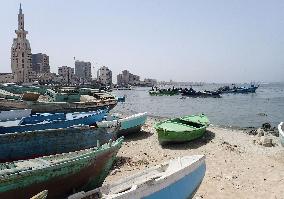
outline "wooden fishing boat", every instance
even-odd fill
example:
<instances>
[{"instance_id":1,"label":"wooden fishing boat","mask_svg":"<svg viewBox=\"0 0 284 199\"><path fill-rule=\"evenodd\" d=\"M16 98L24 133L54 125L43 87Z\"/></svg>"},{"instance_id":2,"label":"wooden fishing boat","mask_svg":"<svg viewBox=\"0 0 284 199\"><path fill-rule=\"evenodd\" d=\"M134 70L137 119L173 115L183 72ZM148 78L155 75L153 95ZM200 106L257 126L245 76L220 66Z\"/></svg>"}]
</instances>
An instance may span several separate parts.
<instances>
[{"instance_id":1,"label":"wooden fishing boat","mask_svg":"<svg viewBox=\"0 0 284 199\"><path fill-rule=\"evenodd\" d=\"M97 146L97 142L103 144L107 142L111 139L115 139L117 131L121 125L117 124L118 125L110 129L106 128L101 128L86 126L75 126L68 128L60 129L53 129L36 131L32 131L17 133L12 133L0 134L0 144L1 148L0 153L0 162L5 162L10 161L21 160L62 153L70 152L89 148Z\"/></svg>"},{"instance_id":2,"label":"wooden fishing boat","mask_svg":"<svg viewBox=\"0 0 284 199\"><path fill-rule=\"evenodd\" d=\"M18 110L2 111L0 111L0 122L4 121L15 120L21 119L21 118L30 116L31 114L31 109L18 109Z\"/></svg>"},{"instance_id":3,"label":"wooden fishing boat","mask_svg":"<svg viewBox=\"0 0 284 199\"><path fill-rule=\"evenodd\" d=\"M132 115L127 117L123 117L119 115L111 115L105 118L107 119L100 122L97 122L97 126L99 127L103 127L105 128L110 127L114 125L118 122L120 123L120 127L118 131L117 132L117 136L125 136L131 134L136 133L140 131L142 126L145 124L147 117L147 112L143 112L145 113L140 113Z\"/></svg>"},{"instance_id":4,"label":"wooden fishing boat","mask_svg":"<svg viewBox=\"0 0 284 199\"><path fill-rule=\"evenodd\" d=\"M60 112L64 113L73 112L78 111L76 112L91 111L107 108L110 109L114 108L116 106L117 102L116 100L101 100L82 102L61 102L39 101L29 101L17 100L0 98L0 110L22 109L32 109L32 113L56 113Z\"/></svg>"},{"instance_id":5,"label":"wooden fishing boat","mask_svg":"<svg viewBox=\"0 0 284 199\"><path fill-rule=\"evenodd\" d=\"M160 143L161 144L165 144L169 142L180 142L189 141L202 137L206 130L206 128L209 124L209 120L208 119L205 115L201 114L202 115L195 115L182 117L168 120L160 122L155 125L155 128L158 134L158 139Z\"/></svg>"},{"instance_id":6,"label":"wooden fishing boat","mask_svg":"<svg viewBox=\"0 0 284 199\"><path fill-rule=\"evenodd\" d=\"M86 112L78 113L56 114L47 115L41 114L28 117L23 119L19 121L7 122L0 122L0 134L9 133L21 132L30 131L43 130L61 128L65 128L76 125L91 125L98 121L101 121L105 116L107 112L107 110L99 110L97 111Z\"/></svg>"},{"instance_id":7,"label":"wooden fishing boat","mask_svg":"<svg viewBox=\"0 0 284 199\"><path fill-rule=\"evenodd\" d=\"M204 177L206 169L205 160L205 156L201 155L195 155L193 156L187 156L175 159L170 161L142 171L135 175L126 178L112 184L108 185L86 192L80 192L68 197L68 199L88 199L93 198L116 199L127 199L125 198L138 199L142 198L145 199L173 199L171 198L185 199L192 198L200 185Z\"/></svg>"},{"instance_id":8,"label":"wooden fishing boat","mask_svg":"<svg viewBox=\"0 0 284 199\"><path fill-rule=\"evenodd\" d=\"M279 137L281 145L284 147L284 124L282 121L278 126L279 133Z\"/></svg>"},{"instance_id":9,"label":"wooden fishing boat","mask_svg":"<svg viewBox=\"0 0 284 199\"><path fill-rule=\"evenodd\" d=\"M40 93L34 92L25 92L22 96L22 100L31 101L37 101L39 99L40 95Z\"/></svg>"},{"instance_id":10,"label":"wooden fishing boat","mask_svg":"<svg viewBox=\"0 0 284 199\"><path fill-rule=\"evenodd\" d=\"M29 198L43 190L48 190L48 198L63 198L77 191L86 191L101 186L110 169L118 151L122 144L124 138L120 138L114 142L111 141L99 147L91 148L74 152L60 154L32 159L0 164L0 198L10 199L19 198Z\"/></svg>"},{"instance_id":11,"label":"wooden fishing boat","mask_svg":"<svg viewBox=\"0 0 284 199\"><path fill-rule=\"evenodd\" d=\"M43 199L47 198L48 190L45 190L41 192L29 199Z\"/></svg>"}]
</instances>

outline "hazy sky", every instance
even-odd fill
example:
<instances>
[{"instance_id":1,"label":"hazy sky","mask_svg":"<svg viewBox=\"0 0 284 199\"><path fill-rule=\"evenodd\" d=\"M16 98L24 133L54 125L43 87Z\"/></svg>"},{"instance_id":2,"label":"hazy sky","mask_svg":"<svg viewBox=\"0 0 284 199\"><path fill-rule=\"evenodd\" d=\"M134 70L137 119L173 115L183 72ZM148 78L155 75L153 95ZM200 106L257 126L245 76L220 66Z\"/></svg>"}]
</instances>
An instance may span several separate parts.
<instances>
[{"instance_id":1,"label":"hazy sky","mask_svg":"<svg viewBox=\"0 0 284 199\"><path fill-rule=\"evenodd\" d=\"M144 78L148 77L160 80L222 82L278 81L284 81L284 0L278 0L173 0L121 0L117 1L73 0L22 0L22 6L25 17L25 26L33 53L47 53L50 57L50 63L52 71L57 72L57 67L64 65L74 67L74 56L79 60L90 61L96 70L102 65L108 66L113 72L115 82L117 73L125 69ZM17 27L17 17L20 0L0 0L0 72L10 72L10 50L13 38L17 35L13 32Z\"/></svg>"}]
</instances>

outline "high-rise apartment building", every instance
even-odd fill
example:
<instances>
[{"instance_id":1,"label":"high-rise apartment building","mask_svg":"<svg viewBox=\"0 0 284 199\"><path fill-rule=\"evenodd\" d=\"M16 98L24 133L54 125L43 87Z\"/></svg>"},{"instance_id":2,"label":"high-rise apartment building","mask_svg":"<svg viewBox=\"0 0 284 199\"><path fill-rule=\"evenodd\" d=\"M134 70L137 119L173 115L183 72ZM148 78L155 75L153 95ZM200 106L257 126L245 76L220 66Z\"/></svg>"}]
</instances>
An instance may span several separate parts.
<instances>
[{"instance_id":1,"label":"high-rise apartment building","mask_svg":"<svg viewBox=\"0 0 284 199\"><path fill-rule=\"evenodd\" d=\"M73 68L66 66L61 66L63 67L59 67L58 70L58 75L62 77L62 82L63 84L67 84L69 85L73 83L74 77L74 68Z\"/></svg>"},{"instance_id":2,"label":"high-rise apartment building","mask_svg":"<svg viewBox=\"0 0 284 199\"><path fill-rule=\"evenodd\" d=\"M50 73L49 56L45 55L47 54L38 53L36 54L32 54L32 69L35 73L39 74L37 73Z\"/></svg>"},{"instance_id":3,"label":"high-rise apartment building","mask_svg":"<svg viewBox=\"0 0 284 199\"><path fill-rule=\"evenodd\" d=\"M92 76L91 71L91 64L90 62L78 61L79 60L75 61L75 75L79 78L84 79L82 80L89 82L87 81L91 81Z\"/></svg>"},{"instance_id":4,"label":"high-rise apartment building","mask_svg":"<svg viewBox=\"0 0 284 199\"><path fill-rule=\"evenodd\" d=\"M111 86L112 84L112 72L108 67L104 66L100 68L97 72L97 81L102 84L106 86Z\"/></svg>"}]
</instances>

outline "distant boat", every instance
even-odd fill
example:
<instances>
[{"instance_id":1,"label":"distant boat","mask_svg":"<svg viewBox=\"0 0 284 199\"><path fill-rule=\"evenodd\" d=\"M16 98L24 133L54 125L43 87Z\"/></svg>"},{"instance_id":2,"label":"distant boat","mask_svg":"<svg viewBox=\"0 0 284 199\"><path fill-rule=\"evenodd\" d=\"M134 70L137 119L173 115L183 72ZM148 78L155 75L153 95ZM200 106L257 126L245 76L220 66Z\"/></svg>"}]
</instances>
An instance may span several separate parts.
<instances>
[{"instance_id":1,"label":"distant boat","mask_svg":"<svg viewBox=\"0 0 284 199\"><path fill-rule=\"evenodd\" d=\"M195 91L195 90L191 88L189 89L185 89L181 91L181 95L187 97L195 97L193 98L197 97L204 98L210 97L217 98L221 98L220 92L216 91Z\"/></svg>"},{"instance_id":2,"label":"distant boat","mask_svg":"<svg viewBox=\"0 0 284 199\"><path fill-rule=\"evenodd\" d=\"M69 128L50 129L46 130L32 131L17 133L12 133L0 134L0 144L1 148L0 153L0 162L20 160L50 155L75 151L89 148L97 146L97 142L101 145L116 137L116 132L120 126L119 124L112 129L92 127L88 126L76 126Z\"/></svg>"},{"instance_id":3,"label":"distant boat","mask_svg":"<svg viewBox=\"0 0 284 199\"><path fill-rule=\"evenodd\" d=\"M0 112L0 122L12 120L17 120L23 118L23 117L27 117L31 115L31 109L19 109L17 110L1 111Z\"/></svg>"},{"instance_id":4,"label":"distant boat","mask_svg":"<svg viewBox=\"0 0 284 199\"><path fill-rule=\"evenodd\" d=\"M158 139L161 145L171 142L181 142L190 141L198 138L203 136L206 130L206 128L209 124L209 120L208 119L205 115L201 114L202 115L194 115L177 118L159 122L155 126L155 128L158 134Z\"/></svg>"},{"instance_id":5,"label":"distant boat","mask_svg":"<svg viewBox=\"0 0 284 199\"><path fill-rule=\"evenodd\" d=\"M120 123L120 127L118 131L117 132L117 136L125 136L131 134L136 133L140 131L142 126L145 124L147 117L147 112L143 112L145 113L140 113L132 115L127 117L123 117L116 115L111 115L107 117L106 116L106 121L97 122L97 126L100 127L109 127L116 124L118 122Z\"/></svg>"},{"instance_id":6,"label":"distant boat","mask_svg":"<svg viewBox=\"0 0 284 199\"><path fill-rule=\"evenodd\" d=\"M168 89L170 90L166 89L159 89L157 90L150 90L149 93L151 96L162 96L164 95L169 96L178 95L179 93L178 89Z\"/></svg>"},{"instance_id":7,"label":"distant boat","mask_svg":"<svg viewBox=\"0 0 284 199\"><path fill-rule=\"evenodd\" d=\"M0 122L0 134L9 133L22 132L29 131L44 130L48 129L65 128L75 125L91 125L98 121L101 121L105 116L107 112L106 110L99 110L97 111L77 113L57 114L49 114L43 115L45 114L34 115L21 119L23 120L17 121L12 122L14 123L8 122Z\"/></svg>"},{"instance_id":8,"label":"distant boat","mask_svg":"<svg viewBox=\"0 0 284 199\"><path fill-rule=\"evenodd\" d=\"M65 153L55 155L32 159L0 164L0 198L6 199L23 198L29 198L45 189L48 190L48 197L53 199L60 198L64 198L76 191L87 191L97 187L101 186L110 169L118 151L122 144L124 138L120 138L114 142L110 142L98 147L81 150L75 152Z\"/></svg>"},{"instance_id":9,"label":"distant boat","mask_svg":"<svg viewBox=\"0 0 284 199\"><path fill-rule=\"evenodd\" d=\"M86 192L80 192L68 197L68 199L87 199L91 198L114 199L130 198L133 199L171 199L175 198L180 199L185 199L192 198L199 187L204 177L206 169L205 160L205 156L201 155L195 155L193 156L187 156L170 160L170 161L142 171L136 174L108 185Z\"/></svg>"},{"instance_id":10,"label":"distant boat","mask_svg":"<svg viewBox=\"0 0 284 199\"><path fill-rule=\"evenodd\" d=\"M228 86L224 86L219 88L217 91L221 93L255 93L257 88L260 86L258 85L251 84L249 87L236 87L235 85L231 88Z\"/></svg>"},{"instance_id":11,"label":"distant boat","mask_svg":"<svg viewBox=\"0 0 284 199\"><path fill-rule=\"evenodd\" d=\"M278 126L279 133L279 137L281 145L284 147L284 124L282 121Z\"/></svg>"}]
</instances>

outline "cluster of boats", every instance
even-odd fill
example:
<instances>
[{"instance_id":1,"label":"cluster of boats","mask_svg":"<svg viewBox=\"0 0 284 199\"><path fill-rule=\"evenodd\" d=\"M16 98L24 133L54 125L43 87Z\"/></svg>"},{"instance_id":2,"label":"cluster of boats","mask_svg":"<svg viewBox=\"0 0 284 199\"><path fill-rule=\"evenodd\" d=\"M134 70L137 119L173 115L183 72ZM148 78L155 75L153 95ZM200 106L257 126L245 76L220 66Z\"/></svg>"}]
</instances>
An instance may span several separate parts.
<instances>
[{"instance_id":1,"label":"cluster of boats","mask_svg":"<svg viewBox=\"0 0 284 199\"><path fill-rule=\"evenodd\" d=\"M260 85L256 85L252 84L248 87L236 87L234 84L232 88L228 86L224 86L212 91L205 90L203 91L197 91L192 88L191 86L188 90L188 88L178 88L172 87L174 88L163 89L155 87L152 87L152 88L149 92L150 95L155 96L161 96L166 95L168 96L177 95L181 94L184 97L192 97L197 98L195 97L208 98L206 97L220 98L222 94L233 93L254 93L259 86Z\"/></svg>"},{"instance_id":2,"label":"cluster of boats","mask_svg":"<svg viewBox=\"0 0 284 199\"><path fill-rule=\"evenodd\" d=\"M204 155L186 156L172 160L148 169L110 185L100 187L110 169L123 142L123 136L139 132L147 117L147 113L140 113L125 117L115 114L109 114L107 109L85 112L61 113L43 113L31 114L32 110L28 109L0 111L0 198L38 198L43 198L47 196L51 198L68 198L72 199L87 198L183 198L192 197L199 186L205 174L205 159ZM169 142L185 142L202 136L209 122L205 115L183 117L160 122L155 127L158 133L158 138L161 144L165 144Z\"/></svg>"},{"instance_id":3,"label":"cluster of boats","mask_svg":"<svg viewBox=\"0 0 284 199\"><path fill-rule=\"evenodd\" d=\"M182 96L189 97L202 97L200 98L211 97L217 98L221 97L220 93L216 91L197 91L192 88L174 88L176 87L165 89L160 89L156 87L154 89L152 86L152 88L149 92L150 95L155 96L164 96L162 95L170 96L177 95L181 94Z\"/></svg>"},{"instance_id":4,"label":"cluster of boats","mask_svg":"<svg viewBox=\"0 0 284 199\"><path fill-rule=\"evenodd\" d=\"M86 88L67 87L55 88L28 86L21 86L13 84L4 84L0 86L0 110L23 109L31 109L33 113L43 113L47 112L52 113L63 112L67 113L70 112L102 109L107 108L111 109L117 105L117 99L111 94L98 89Z\"/></svg>"},{"instance_id":5,"label":"cluster of boats","mask_svg":"<svg viewBox=\"0 0 284 199\"><path fill-rule=\"evenodd\" d=\"M15 85L2 85L0 89L0 146L0 198L32 198L36 199L43 198L68 198L72 199L89 198L188 198L193 196L202 181L206 169L204 156L200 155L180 157L140 172L107 186L101 186L110 170L118 152L122 145L125 136L139 132L147 120L147 113L140 113L124 117L118 114L109 114L110 109L116 105L117 101L124 102L125 96L118 98L108 93L86 88L82 89L69 87L52 89L39 87L23 87ZM209 124L208 118L204 115L194 115L162 121L155 126L160 144L164 145L170 142L180 142L189 141L201 137Z\"/></svg>"}]
</instances>

